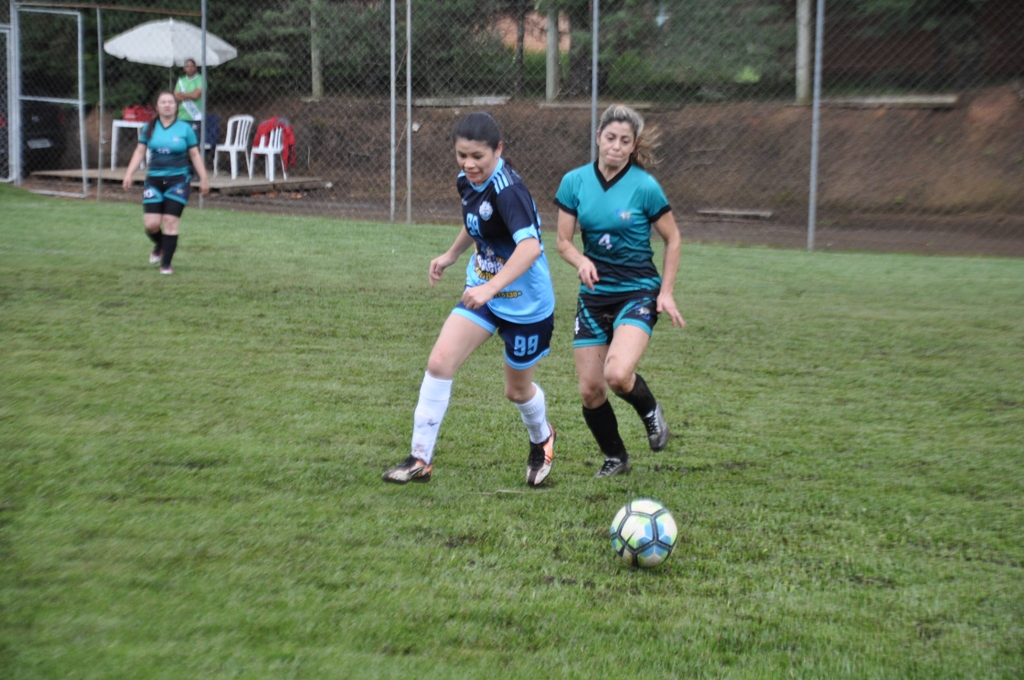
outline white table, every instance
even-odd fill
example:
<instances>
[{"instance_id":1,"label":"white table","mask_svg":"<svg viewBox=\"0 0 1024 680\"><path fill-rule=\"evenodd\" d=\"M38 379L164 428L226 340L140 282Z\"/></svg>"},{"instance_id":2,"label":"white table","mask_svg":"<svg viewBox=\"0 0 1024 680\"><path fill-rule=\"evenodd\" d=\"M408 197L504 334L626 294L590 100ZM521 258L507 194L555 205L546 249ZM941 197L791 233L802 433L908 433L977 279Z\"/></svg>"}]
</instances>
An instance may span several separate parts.
<instances>
[{"instance_id":1,"label":"white table","mask_svg":"<svg viewBox=\"0 0 1024 680\"><path fill-rule=\"evenodd\" d=\"M134 128L141 136L141 130L148 123L139 121L128 121L115 119L113 123L111 139L111 171L116 169L118 154L118 144L119 130L122 128Z\"/></svg>"}]
</instances>

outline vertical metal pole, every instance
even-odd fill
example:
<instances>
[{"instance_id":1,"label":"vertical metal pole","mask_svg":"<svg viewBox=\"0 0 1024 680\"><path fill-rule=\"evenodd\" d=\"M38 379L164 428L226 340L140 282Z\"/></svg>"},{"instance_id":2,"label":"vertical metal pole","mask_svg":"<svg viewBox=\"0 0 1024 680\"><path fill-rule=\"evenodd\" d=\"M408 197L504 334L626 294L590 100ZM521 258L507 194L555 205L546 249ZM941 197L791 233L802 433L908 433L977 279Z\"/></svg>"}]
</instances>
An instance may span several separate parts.
<instances>
[{"instance_id":1,"label":"vertical metal pole","mask_svg":"<svg viewBox=\"0 0 1024 680\"><path fill-rule=\"evenodd\" d=\"M312 99L319 102L323 97L323 74L322 67L323 61L318 29L317 14L318 11L317 0L311 0L310 6L311 58L311 91Z\"/></svg>"},{"instance_id":2,"label":"vertical metal pole","mask_svg":"<svg viewBox=\"0 0 1024 680\"><path fill-rule=\"evenodd\" d=\"M104 71L102 13L101 7L96 6L98 49L98 80L99 92L98 115L98 131L97 152L98 156L97 177L96 198L97 202L101 201L102 193L103 150L104 114L105 99L104 88Z\"/></svg>"},{"instance_id":3,"label":"vertical metal pole","mask_svg":"<svg viewBox=\"0 0 1024 680\"><path fill-rule=\"evenodd\" d=\"M811 53L810 47L811 25L811 0L797 0L797 36L796 59L796 103L802 105L809 104L811 97L810 87L811 77L810 71Z\"/></svg>"},{"instance_id":4,"label":"vertical metal pole","mask_svg":"<svg viewBox=\"0 0 1024 680\"><path fill-rule=\"evenodd\" d=\"M395 0L390 0L390 222L395 222L396 196L396 59L396 9Z\"/></svg>"},{"instance_id":5,"label":"vertical metal pole","mask_svg":"<svg viewBox=\"0 0 1024 680\"><path fill-rule=\"evenodd\" d=\"M599 0L593 0L592 37L592 81L591 104L591 162L595 161L597 157L597 114L598 92L598 64L599 42Z\"/></svg>"},{"instance_id":6,"label":"vertical metal pole","mask_svg":"<svg viewBox=\"0 0 1024 680\"><path fill-rule=\"evenodd\" d=\"M407 142L406 147L406 185L407 189L406 206L406 220L407 224L412 224L412 95L412 72L411 49L412 25L412 0L406 0L406 138Z\"/></svg>"},{"instance_id":7,"label":"vertical metal pole","mask_svg":"<svg viewBox=\"0 0 1024 680\"><path fill-rule=\"evenodd\" d=\"M546 60L546 101L554 101L559 94L560 58L559 44L560 40L559 27L559 13L551 10L547 15L547 37Z\"/></svg>"},{"instance_id":8,"label":"vertical metal pole","mask_svg":"<svg viewBox=\"0 0 1024 680\"><path fill-rule=\"evenodd\" d=\"M20 14L18 4L15 0L10 1L11 36L12 46L10 70L12 81L9 87L12 97L10 105L10 118L9 123L14 136L10 140L9 153L10 165L13 175L15 186L22 187L22 159L21 155L23 140L23 133L21 120L22 104L20 45Z\"/></svg>"},{"instance_id":9,"label":"vertical metal pole","mask_svg":"<svg viewBox=\"0 0 1024 680\"><path fill-rule=\"evenodd\" d=\"M209 98L209 87L207 71L207 0L202 0L201 7L201 52L202 84L203 88L199 147L201 160L205 167L206 140L207 104ZM200 210L204 209L204 198L201 191L199 197L199 206ZM286 164L287 160L281 155L282 160ZM268 156L268 160L272 160L272 157Z\"/></svg>"},{"instance_id":10,"label":"vertical metal pole","mask_svg":"<svg viewBox=\"0 0 1024 680\"><path fill-rule=\"evenodd\" d=\"M818 175L820 132L820 115L824 21L825 0L818 0L817 7L815 46L815 63L812 126L812 149L810 175L810 187L808 221L808 251L814 251L814 246L818 192Z\"/></svg>"},{"instance_id":11,"label":"vertical metal pole","mask_svg":"<svg viewBox=\"0 0 1024 680\"><path fill-rule=\"evenodd\" d=\"M88 178L87 173L88 167L86 129L85 77L84 24L84 12L80 11L77 13L78 43L78 64L79 68L78 99L79 127L80 137L80 150L82 177L82 196L88 195Z\"/></svg>"}]
</instances>

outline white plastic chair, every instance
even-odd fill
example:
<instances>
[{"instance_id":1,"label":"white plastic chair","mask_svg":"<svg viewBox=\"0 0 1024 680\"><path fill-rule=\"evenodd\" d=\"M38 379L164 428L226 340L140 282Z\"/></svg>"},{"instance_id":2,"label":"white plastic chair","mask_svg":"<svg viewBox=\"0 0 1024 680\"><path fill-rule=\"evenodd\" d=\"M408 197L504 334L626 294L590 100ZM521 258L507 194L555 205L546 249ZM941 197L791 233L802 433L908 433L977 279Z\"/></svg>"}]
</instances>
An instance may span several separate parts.
<instances>
[{"instance_id":1,"label":"white plastic chair","mask_svg":"<svg viewBox=\"0 0 1024 680\"><path fill-rule=\"evenodd\" d=\"M283 175L285 180L287 180L287 172L283 155L282 135L284 130L279 126L271 131L270 135L260 139L260 146L253 146L250 156L249 176L251 180L253 176L253 166L256 155L262 155L266 156L265 163L267 177L272 183L275 179L274 154L280 158Z\"/></svg>"},{"instance_id":2,"label":"white plastic chair","mask_svg":"<svg viewBox=\"0 0 1024 680\"><path fill-rule=\"evenodd\" d=\"M221 152L228 153L230 157L231 169L231 178L236 180L238 172L238 153L242 154L247 162L250 178L252 177L251 160L249 153L249 138L254 122L254 117L247 115L237 115L229 118L228 122L225 140L223 144L217 144L214 150L214 177L218 176L218 157Z\"/></svg>"}]
</instances>

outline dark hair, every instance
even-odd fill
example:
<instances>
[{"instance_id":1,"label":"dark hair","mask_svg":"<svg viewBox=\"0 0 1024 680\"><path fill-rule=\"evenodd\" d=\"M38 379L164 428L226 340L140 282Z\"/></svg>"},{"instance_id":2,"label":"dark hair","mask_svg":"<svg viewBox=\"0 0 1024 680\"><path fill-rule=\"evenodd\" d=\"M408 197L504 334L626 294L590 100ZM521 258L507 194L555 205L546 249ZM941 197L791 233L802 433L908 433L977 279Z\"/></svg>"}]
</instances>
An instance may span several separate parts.
<instances>
[{"instance_id":1,"label":"dark hair","mask_svg":"<svg viewBox=\"0 0 1024 680\"><path fill-rule=\"evenodd\" d=\"M192 62L194 66L198 67L197 62L194 60L196 59L188 58L184 60L183 65L189 63L187 62Z\"/></svg>"},{"instance_id":2,"label":"dark hair","mask_svg":"<svg viewBox=\"0 0 1024 680\"><path fill-rule=\"evenodd\" d=\"M157 114L147 125L144 129L144 135L147 139L151 138L156 123L159 119L159 114ZM157 95L153 103L158 103L160 97L166 94L174 97L174 92L169 90L161 90ZM175 110L175 121L177 121L178 113L178 108L176 105Z\"/></svg>"},{"instance_id":3,"label":"dark hair","mask_svg":"<svg viewBox=\"0 0 1024 680\"><path fill-rule=\"evenodd\" d=\"M456 124L452 132L451 139L453 143L460 139L485 143L492 150L496 150L502 140L499 126L491 114L482 111L470 113L462 117Z\"/></svg>"}]
</instances>

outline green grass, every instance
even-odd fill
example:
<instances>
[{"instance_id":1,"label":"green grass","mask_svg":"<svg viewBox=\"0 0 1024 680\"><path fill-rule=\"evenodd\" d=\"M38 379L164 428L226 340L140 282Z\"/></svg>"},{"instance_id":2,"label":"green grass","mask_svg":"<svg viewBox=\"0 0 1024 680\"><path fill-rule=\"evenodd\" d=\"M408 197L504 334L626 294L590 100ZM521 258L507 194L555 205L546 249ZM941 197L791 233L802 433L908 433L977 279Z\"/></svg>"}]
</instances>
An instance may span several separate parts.
<instances>
[{"instance_id":1,"label":"green grass","mask_svg":"<svg viewBox=\"0 0 1024 680\"><path fill-rule=\"evenodd\" d=\"M502 398L500 344L492 340L460 371L440 439L432 484L397 487L380 483L380 473L407 454L412 413L429 349L461 286L461 264L434 290L427 285L427 263L451 242L454 227L393 225L187 210L174 277L161 277L148 265L138 206L47 199L0 186L0 678L469 678L596 677L1020 678L1024 666L1024 261L846 254L687 245L677 288L688 329L658 328L641 368L677 434L663 453L646 452L641 424L621 400L614 402L635 469L630 477L594 480L598 455L581 417L571 355L574 277L547 239L559 301L552 353L537 370L559 438L550 483L535 492L524 486L526 439L517 411ZM619 505L638 495L658 498L674 512L682 536L674 556L658 570L634 571L613 556L606 530Z\"/></svg>"}]
</instances>

